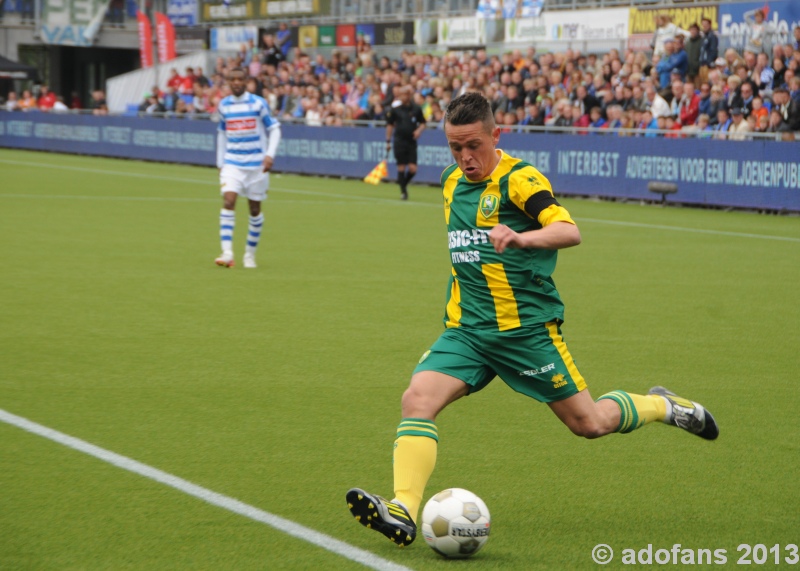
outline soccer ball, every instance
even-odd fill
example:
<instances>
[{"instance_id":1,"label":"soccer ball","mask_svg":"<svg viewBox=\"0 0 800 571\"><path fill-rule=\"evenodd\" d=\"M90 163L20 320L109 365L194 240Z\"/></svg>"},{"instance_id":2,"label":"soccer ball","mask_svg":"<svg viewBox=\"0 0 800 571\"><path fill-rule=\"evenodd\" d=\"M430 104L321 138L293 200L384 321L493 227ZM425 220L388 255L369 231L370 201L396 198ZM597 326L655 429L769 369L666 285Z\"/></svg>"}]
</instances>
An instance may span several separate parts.
<instances>
[{"instance_id":1,"label":"soccer ball","mask_svg":"<svg viewBox=\"0 0 800 571\"><path fill-rule=\"evenodd\" d=\"M475 494L465 489L453 488L438 493L427 502L422 512L422 534L427 544L439 554L449 558L463 558L471 556L482 548L488 539L490 528L490 513L485 503Z\"/></svg>"}]
</instances>

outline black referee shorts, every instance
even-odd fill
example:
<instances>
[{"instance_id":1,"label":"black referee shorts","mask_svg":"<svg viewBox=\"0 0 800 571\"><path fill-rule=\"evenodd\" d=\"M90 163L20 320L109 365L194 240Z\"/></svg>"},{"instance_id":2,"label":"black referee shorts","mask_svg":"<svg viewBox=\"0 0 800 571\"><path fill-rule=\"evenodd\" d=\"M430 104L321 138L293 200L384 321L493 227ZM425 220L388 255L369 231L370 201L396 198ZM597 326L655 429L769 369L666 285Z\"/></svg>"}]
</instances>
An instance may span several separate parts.
<instances>
[{"instance_id":1,"label":"black referee shorts","mask_svg":"<svg viewBox=\"0 0 800 571\"><path fill-rule=\"evenodd\" d=\"M417 165L417 142L414 140L408 141L395 139L393 144L396 163L402 165L413 164Z\"/></svg>"}]
</instances>

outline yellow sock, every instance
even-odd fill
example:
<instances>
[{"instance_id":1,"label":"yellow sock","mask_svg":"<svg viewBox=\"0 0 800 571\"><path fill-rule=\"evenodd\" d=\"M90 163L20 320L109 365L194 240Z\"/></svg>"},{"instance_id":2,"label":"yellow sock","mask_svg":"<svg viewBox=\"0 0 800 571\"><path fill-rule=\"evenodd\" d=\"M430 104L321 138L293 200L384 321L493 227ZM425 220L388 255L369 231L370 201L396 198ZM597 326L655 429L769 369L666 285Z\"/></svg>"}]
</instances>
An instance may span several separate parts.
<instances>
[{"instance_id":1,"label":"yellow sock","mask_svg":"<svg viewBox=\"0 0 800 571\"><path fill-rule=\"evenodd\" d=\"M620 423L615 432L627 433L654 421L663 421L666 416L666 402L664 398L658 395L639 395L617 390L604 395L596 400L609 399L614 400L620 408Z\"/></svg>"},{"instance_id":2,"label":"yellow sock","mask_svg":"<svg viewBox=\"0 0 800 571\"><path fill-rule=\"evenodd\" d=\"M666 402L664 398L658 395L641 395L628 393L634 404L638 413L641 425L656 421L664 421L666 414Z\"/></svg>"},{"instance_id":3,"label":"yellow sock","mask_svg":"<svg viewBox=\"0 0 800 571\"><path fill-rule=\"evenodd\" d=\"M398 427L396 440L394 446L394 486L395 498L404 504L415 523L427 482L434 469L436 461L438 440L438 434L435 423L429 420L408 418L402 421Z\"/></svg>"}]
</instances>

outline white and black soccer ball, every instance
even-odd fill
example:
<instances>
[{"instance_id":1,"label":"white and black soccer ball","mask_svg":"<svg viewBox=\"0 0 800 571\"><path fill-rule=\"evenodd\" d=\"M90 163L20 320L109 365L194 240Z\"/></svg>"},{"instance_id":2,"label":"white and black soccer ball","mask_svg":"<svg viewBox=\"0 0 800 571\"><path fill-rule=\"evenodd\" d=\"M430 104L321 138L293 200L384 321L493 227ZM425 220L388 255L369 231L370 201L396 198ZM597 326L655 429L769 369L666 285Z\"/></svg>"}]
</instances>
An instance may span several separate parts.
<instances>
[{"instance_id":1,"label":"white and black soccer ball","mask_svg":"<svg viewBox=\"0 0 800 571\"><path fill-rule=\"evenodd\" d=\"M451 488L438 493L427 502L422 512L422 534L427 544L439 554L449 558L464 558L473 555L483 547L488 539L490 528L490 513L485 503L475 494L467 490L459 488Z\"/></svg>"}]
</instances>

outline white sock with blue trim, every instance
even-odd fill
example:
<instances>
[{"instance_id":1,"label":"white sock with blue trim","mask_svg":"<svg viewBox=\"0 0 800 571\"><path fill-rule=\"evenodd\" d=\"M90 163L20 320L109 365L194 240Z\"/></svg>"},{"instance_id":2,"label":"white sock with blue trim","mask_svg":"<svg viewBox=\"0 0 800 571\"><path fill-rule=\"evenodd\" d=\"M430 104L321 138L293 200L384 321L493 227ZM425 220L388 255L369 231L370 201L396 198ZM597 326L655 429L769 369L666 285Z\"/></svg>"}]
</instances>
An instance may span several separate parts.
<instances>
[{"instance_id":1,"label":"white sock with blue trim","mask_svg":"<svg viewBox=\"0 0 800 571\"><path fill-rule=\"evenodd\" d=\"M235 224L235 211L222 208L220 212L220 237L222 252L226 254L232 254L233 250L233 235Z\"/></svg>"},{"instance_id":2,"label":"white sock with blue trim","mask_svg":"<svg viewBox=\"0 0 800 571\"><path fill-rule=\"evenodd\" d=\"M258 214L260 215L254 217L250 215L249 220L247 242L245 252L247 254L255 255L256 250L258 246L261 234L264 218L263 212Z\"/></svg>"}]
</instances>

